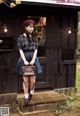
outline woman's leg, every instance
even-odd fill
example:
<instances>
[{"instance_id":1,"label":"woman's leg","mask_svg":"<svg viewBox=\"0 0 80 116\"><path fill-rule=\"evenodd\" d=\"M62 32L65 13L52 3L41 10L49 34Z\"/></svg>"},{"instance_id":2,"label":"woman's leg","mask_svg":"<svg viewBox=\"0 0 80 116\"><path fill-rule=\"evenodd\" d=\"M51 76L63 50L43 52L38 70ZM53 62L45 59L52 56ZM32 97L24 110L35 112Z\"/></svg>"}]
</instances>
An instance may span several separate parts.
<instances>
[{"instance_id":1,"label":"woman's leg","mask_svg":"<svg viewBox=\"0 0 80 116\"><path fill-rule=\"evenodd\" d=\"M30 76L30 88L29 101L30 101L34 92L36 80L36 76Z\"/></svg>"},{"instance_id":2,"label":"woman's leg","mask_svg":"<svg viewBox=\"0 0 80 116\"><path fill-rule=\"evenodd\" d=\"M23 87L25 99L27 99L29 94L28 93L28 85L29 77L27 76L23 76Z\"/></svg>"},{"instance_id":3,"label":"woman's leg","mask_svg":"<svg viewBox=\"0 0 80 116\"><path fill-rule=\"evenodd\" d=\"M34 90L35 88L36 76L30 76L30 90Z\"/></svg>"}]
</instances>

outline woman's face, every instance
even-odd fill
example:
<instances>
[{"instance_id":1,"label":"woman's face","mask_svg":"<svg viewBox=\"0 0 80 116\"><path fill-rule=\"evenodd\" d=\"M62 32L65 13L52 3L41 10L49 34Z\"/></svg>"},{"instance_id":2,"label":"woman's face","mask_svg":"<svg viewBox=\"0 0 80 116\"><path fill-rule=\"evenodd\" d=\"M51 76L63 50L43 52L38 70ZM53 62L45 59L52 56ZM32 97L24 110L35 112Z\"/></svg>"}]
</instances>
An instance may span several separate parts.
<instances>
[{"instance_id":1,"label":"woman's face","mask_svg":"<svg viewBox=\"0 0 80 116\"><path fill-rule=\"evenodd\" d=\"M33 24L29 24L31 25L25 26L25 29L30 33L32 33L34 29L34 25Z\"/></svg>"}]
</instances>

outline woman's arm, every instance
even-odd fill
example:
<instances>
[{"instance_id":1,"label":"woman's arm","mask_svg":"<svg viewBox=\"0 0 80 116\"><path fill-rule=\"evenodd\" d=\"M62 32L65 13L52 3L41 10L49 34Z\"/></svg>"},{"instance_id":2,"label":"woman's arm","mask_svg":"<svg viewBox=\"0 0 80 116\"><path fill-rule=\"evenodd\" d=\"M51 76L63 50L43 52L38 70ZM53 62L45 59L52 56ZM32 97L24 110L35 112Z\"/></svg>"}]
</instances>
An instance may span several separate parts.
<instances>
[{"instance_id":1,"label":"woman's arm","mask_svg":"<svg viewBox=\"0 0 80 116\"><path fill-rule=\"evenodd\" d=\"M29 65L29 63L26 59L26 58L22 49L20 49L19 52L22 59L25 65Z\"/></svg>"},{"instance_id":2,"label":"woman's arm","mask_svg":"<svg viewBox=\"0 0 80 116\"><path fill-rule=\"evenodd\" d=\"M32 60L31 59L30 65L33 65L37 56L37 49L35 49Z\"/></svg>"}]
</instances>

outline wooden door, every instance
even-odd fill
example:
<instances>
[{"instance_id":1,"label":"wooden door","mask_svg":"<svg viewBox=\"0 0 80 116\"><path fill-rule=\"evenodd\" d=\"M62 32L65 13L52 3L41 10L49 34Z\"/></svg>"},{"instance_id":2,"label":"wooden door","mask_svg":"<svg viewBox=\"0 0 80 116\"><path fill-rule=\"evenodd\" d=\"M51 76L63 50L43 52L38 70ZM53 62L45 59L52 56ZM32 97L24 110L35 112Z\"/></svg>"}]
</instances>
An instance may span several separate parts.
<instances>
[{"instance_id":1,"label":"wooden door","mask_svg":"<svg viewBox=\"0 0 80 116\"><path fill-rule=\"evenodd\" d=\"M50 88L51 90L51 83L48 82L47 75L47 53L48 55L47 46L47 37L46 32L47 34L47 27L48 29L47 25L48 21L47 23L47 17L37 17L38 23L36 23L35 29L36 27L35 31L37 31L38 43L39 43L38 50L38 57L41 65L42 71L42 73L38 75L37 74L36 85L36 89L49 89ZM19 79L19 91L23 89L22 84L23 80L21 76ZM34 15L33 19L34 17L34 21L36 17Z\"/></svg>"}]
</instances>

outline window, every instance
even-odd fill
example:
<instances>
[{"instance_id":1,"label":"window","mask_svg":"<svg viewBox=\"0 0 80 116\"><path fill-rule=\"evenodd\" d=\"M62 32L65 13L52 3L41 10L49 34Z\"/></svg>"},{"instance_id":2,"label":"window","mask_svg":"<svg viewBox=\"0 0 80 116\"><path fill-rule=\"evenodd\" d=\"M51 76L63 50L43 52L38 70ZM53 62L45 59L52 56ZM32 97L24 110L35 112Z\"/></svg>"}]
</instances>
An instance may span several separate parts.
<instances>
[{"instance_id":1,"label":"window","mask_svg":"<svg viewBox=\"0 0 80 116\"><path fill-rule=\"evenodd\" d=\"M13 49L13 38L11 37L0 37L0 50L8 50Z\"/></svg>"},{"instance_id":2,"label":"window","mask_svg":"<svg viewBox=\"0 0 80 116\"><path fill-rule=\"evenodd\" d=\"M36 24L35 27L35 31L37 35L38 41L38 45L39 43L38 48L38 57L45 57L45 51L46 37L46 17L40 17L30 16L27 18L31 17L29 18L34 20Z\"/></svg>"}]
</instances>

